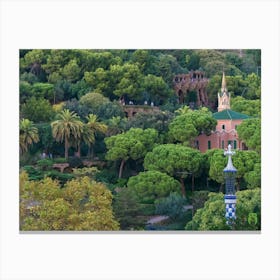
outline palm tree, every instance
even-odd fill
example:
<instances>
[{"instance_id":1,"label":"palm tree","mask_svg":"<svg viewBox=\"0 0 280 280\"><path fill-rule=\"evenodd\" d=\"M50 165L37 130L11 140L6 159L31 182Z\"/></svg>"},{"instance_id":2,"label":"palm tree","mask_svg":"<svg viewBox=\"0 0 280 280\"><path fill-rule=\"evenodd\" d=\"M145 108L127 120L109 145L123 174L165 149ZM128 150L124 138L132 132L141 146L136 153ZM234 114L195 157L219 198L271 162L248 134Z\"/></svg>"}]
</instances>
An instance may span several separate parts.
<instances>
[{"instance_id":1,"label":"palm tree","mask_svg":"<svg viewBox=\"0 0 280 280\"><path fill-rule=\"evenodd\" d=\"M93 132L90 129L88 125L83 123L83 125L81 129L81 133L79 137L71 141L71 146L75 146L77 150L77 157L81 158L81 142L83 142L88 146L90 150L91 143L92 145L95 141L95 136Z\"/></svg>"},{"instance_id":2,"label":"palm tree","mask_svg":"<svg viewBox=\"0 0 280 280\"><path fill-rule=\"evenodd\" d=\"M79 157L80 159L81 151L81 143L83 138L84 130L85 126L84 123L82 123L82 127L80 129L80 133L76 138L72 138L70 139L68 145L69 143L69 147L74 147L76 150L75 156Z\"/></svg>"},{"instance_id":3,"label":"palm tree","mask_svg":"<svg viewBox=\"0 0 280 280\"><path fill-rule=\"evenodd\" d=\"M58 119L55 121L51 123L53 137L58 141L63 142L64 140L65 146L65 157L67 160L68 156L68 150L70 145L70 141L75 141L81 137L82 130L83 124L77 114L73 112L71 112L67 109L65 109L60 113L58 115Z\"/></svg>"},{"instance_id":4,"label":"palm tree","mask_svg":"<svg viewBox=\"0 0 280 280\"><path fill-rule=\"evenodd\" d=\"M120 116L116 116L118 117L112 117L108 122L108 127L107 136L110 136L118 134L124 131L122 123L122 120Z\"/></svg>"},{"instance_id":5,"label":"palm tree","mask_svg":"<svg viewBox=\"0 0 280 280\"><path fill-rule=\"evenodd\" d=\"M95 137L97 133L106 133L107 129L107 125L103 124L104 123L99 122L97 116L93 114L89 114L87 118L86 129L85 128L84 138L84 142L88 145L89 149L89 156L93 157L92 145L95 141Z\"/></svg>"},{"instance_id":6,"label":"palm tree","mask_svg":"<svg viewBox=\"0 0 280 280\"><path fill-rule=\"evenodd\" d=\"M20 122L20 154L24 154L23 153L28 151L29 145L30 147L33 143L37 143L39 141L38 130L35 126L33 122L27 119L25 119L23 118Z\"/></svg>"},{"instance_id":7,"label":"palm tree","mask_svg":"<svg viewBox=\"0 0 280 280\"><path fill-rule=\"evenodd\" d=\"M91 154L91 148L92 144L96 143L95 142L95 136L93 132L91 130L87 124L84 124L82 136L82 139L81 139L88 147L88 156L92 155Z\"/></svg>"}]
</instances>

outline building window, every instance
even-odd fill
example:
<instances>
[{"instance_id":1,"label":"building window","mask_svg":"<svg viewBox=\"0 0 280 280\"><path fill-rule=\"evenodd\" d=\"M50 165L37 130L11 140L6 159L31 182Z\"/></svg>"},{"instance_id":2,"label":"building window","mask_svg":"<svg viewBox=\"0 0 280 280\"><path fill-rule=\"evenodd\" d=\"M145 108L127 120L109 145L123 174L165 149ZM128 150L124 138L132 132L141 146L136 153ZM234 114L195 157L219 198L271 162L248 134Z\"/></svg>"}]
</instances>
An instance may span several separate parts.
<instances>
[{"instance_id":1,"label":"building window","mask_svg":"<svg viewBox=\"0 0 280 280\"><path fill-rule=\"evenodd\" d=\"M228 145L232 145L232 141L230 140L228 140Z\"/></svg>"},{"instance_id":2,"label":"building window","mask_svg":"<svg viewBox=\"0 0 280 280\"><path fill-rule=\"evenodd\" d=\"M237 147L237 142L238 141L234 140L234 149L238 148Z\"/></svg>"},{"instance_id":3,"label":"building window","mask_svg":"<svg viewBox=\"0 0 280 280\"><path fill-rule=\"evenodd\" d=\"M199 142L200 141L196 140L196 148L199 149Z\"/></svg>"},{"instance_id":4,"label":"building window","mask_svg":"<svg viewBox=\"0 0 280 280\"><path fill-rule=\"evenodd\" d=\"M212 141L208 140L208 149L211 149L211 142Z\"/></svg>"},{"instance_id":5,"label":"building window","mask_svg":"<svg viewBox=\"0 0 280 280\"><path fill-rule=\"evenodd\" d=\"M224 140L222 140L222 149L224 149Z\"/></svg>"},{"instance_id":6,"label":"building window","mask_svg":"<svg viewBox=\"0 0 280 280\"><path fill-rule=\"evenodd\" d=\"M223 123L222 127L223 131L225 129L225 125Z\"/></svg>"}]
</instances>

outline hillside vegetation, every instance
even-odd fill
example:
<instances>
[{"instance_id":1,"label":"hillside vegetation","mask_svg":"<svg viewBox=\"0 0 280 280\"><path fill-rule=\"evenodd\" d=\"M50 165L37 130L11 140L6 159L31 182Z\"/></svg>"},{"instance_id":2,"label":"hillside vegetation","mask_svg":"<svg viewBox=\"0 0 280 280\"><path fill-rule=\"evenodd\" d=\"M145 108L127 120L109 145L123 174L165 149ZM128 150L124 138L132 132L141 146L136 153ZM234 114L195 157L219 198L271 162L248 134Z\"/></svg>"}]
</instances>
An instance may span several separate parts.
<instances>
[{"instance_id":1,"label":"hillside vegetation","mask_svg":"<svg viewBox=\"0 0 280 280\"><path fill-rule=\"evenodd\" d=\"M217 122L211 117L217 106L217 94L221 87L222 71L226 73L227 87L231 95L231 109L254 117L243 122L238 128L238 134L250 150L238 151L233 158L233 163L238 170L237 185L239 200L239 215L236 224L237 229L244 230L260 229L261 145L261 130L260 126L261 108L261 50L68 50L35 50L20 50L19 56L20 128L19 148L20 152L20 205L21 215L20 226L22 230L184 230L199 230L228 229L224 219L224 202L220 199L224 186L223 169L227 163L222 151L213 149L202 154L194 147L195 138L202 133L211 133ZM173 79L176 74L188 73L192 70L203 71L208 79L207 91L209 103L207 107L190 107L191 103L196 101L192 91L185 104L179 104L174 89ZM147 225L147 221L154 215L165 215L170 218L156 226ZM128 119L124 108L131 106L142 110Z\"/></svg>"}]
</instances>

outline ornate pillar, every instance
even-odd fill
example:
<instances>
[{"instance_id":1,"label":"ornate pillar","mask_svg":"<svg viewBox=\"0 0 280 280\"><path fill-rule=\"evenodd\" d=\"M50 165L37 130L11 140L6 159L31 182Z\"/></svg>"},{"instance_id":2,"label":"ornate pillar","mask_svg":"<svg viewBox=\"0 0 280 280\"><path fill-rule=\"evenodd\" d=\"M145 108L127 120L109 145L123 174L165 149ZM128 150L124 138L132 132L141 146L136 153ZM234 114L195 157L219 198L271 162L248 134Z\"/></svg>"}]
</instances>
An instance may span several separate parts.
<instances>
[{"instance_id":1,"label":"ornate pillar","mask_svg":"<svg viewBox=\"0 0 280 280\"><path fill-rule=\"evenodd\" d=\"M237 170L234 166L233 166L231 157L235 154L235 152L231 150L231 146L229 143L228 148L228 150L224 152L224 156L228 156L228 162L226 168L223 170L225 178L226 184L226 189L224 199L225 205L226 207L225 216L227 220L227 223L232 229L236 218L236 205L235 184L235 178Z\"/></svg>"}]
</instances>

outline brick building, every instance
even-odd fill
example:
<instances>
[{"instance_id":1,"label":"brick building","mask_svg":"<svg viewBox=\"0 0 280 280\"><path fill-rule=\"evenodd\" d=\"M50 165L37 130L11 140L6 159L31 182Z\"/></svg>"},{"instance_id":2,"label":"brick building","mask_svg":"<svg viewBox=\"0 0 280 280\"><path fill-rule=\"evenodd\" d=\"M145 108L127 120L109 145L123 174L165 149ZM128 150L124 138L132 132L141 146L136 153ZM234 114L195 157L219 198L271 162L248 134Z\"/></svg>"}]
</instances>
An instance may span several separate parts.
<instances>
[{"instance_id":1,"label":"brick building","mask_svg":"<svg viewBox=\"0 0 280 280\"><path fill-rule=\"evenodd\" d=\"M235 149L243 150L247 148L245 145L238 137L236 129L239 124L245 119L251 118L247 115L243 114L230 110L230 94L227 89L226 84L226 80L223 72L221 92L218 93L218 112L214 113L213 116L217 121L216 129L208 136L204 134L198 136L196 143L197 148L202 152L206 152L208 149L212 149L216 148L221 149L225 149L230 143L234 150Z\"/></svg>"}]
</instances>

